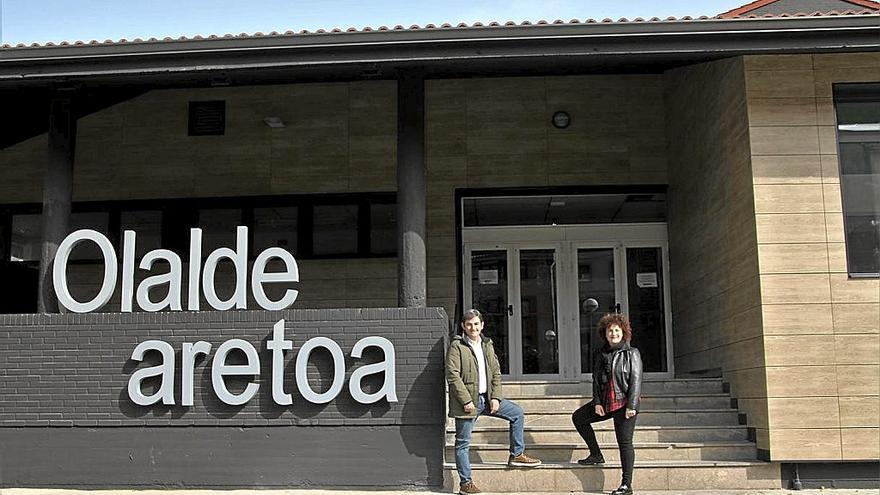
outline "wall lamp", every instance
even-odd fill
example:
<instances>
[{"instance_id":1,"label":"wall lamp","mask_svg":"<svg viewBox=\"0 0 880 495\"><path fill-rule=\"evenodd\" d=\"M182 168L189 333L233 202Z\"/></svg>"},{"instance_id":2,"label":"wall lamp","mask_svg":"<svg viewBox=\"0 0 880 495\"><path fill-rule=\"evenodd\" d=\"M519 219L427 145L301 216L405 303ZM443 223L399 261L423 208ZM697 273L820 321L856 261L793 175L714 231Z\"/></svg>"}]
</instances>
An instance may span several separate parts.
<instances>
[{"instance_id":1,"label":"wall lamp","mask_svg":"<svg viewBox=\"0 0 880 495\"><path fill-rule=\"evenodd\" d=\"M268 116L263 119L266 126L274 129L285 128L286 126L285 122L279 117L275 116Z\"/></svg>"}]
</instances>

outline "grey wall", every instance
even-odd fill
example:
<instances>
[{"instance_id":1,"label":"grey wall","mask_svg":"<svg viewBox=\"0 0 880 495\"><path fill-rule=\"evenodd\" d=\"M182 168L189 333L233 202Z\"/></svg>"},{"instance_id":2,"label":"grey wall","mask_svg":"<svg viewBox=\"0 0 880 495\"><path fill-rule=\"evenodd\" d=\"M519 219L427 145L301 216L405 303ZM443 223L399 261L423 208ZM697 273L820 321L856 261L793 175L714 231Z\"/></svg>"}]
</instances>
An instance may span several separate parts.
<instances>
[{"instance_id":1,"label":"grey wall","mask_svg":"<svg viewBox=\"0 0 880 495\"><path fill-rule=\"evenodd\" d=\"M60 315L0 315L0 486L168 486L402 486L440 485L442 476L444 413L443 354L448 322L443 309L392 309L311 310ZM381 359L380 351L357 360L350 357L351 348L362 336L377 335L390 339L396 350L397 402L362 405L351 399L346 385L337 400L321 405L307 403L297 392L293 374L296 354L307 339L321 335L337 341L346 356L346 384L354 368ZM180 404L180 344L202 340L212 343L212 354L195 362L194 406L138 406L128 399L127 384L133 370L159 363L157 354L140 363L129 359L138 343L152 339L167 341L176 351L175 402ZM230 406L218 401L211 384L211 359L221 343L232 338L246 339L257 348L260 358L259 393L244 406ZM265 348L275 322L285 318L285 336L295 347L285 355L285 391L293 395L293 406L279 406L271 399L271 353ZM309 382L315 391L328 388L332 369L329 353L316 351L309 362ZM241 390L245 380L227 378L230 390ZM365 381L367 392L375 391L379 377Z\"/></svg>"}]
</instances>

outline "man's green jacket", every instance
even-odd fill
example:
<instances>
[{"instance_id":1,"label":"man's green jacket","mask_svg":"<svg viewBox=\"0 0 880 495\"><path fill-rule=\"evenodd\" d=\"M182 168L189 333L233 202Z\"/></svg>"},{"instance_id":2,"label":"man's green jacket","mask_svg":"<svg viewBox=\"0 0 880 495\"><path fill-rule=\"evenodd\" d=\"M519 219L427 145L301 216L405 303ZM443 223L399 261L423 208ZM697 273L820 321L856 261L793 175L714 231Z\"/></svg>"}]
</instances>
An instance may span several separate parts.
<instances>
[{"instance_id":1,"label":"man's green jacket","mask_svg":"<svg viewBox=\"0 0 880 495\"><path fill-rule=\"evenodd\" d=\"M473 350L466 340L467 336L457 335L452 340L446 356L446 375L449 391L449 416L458 418L476 417L476 413L466 413L463 406L469 402L478 403L478 393L479 379L477 359ZM502 396L502 391L500 365L494 350L491 339L481 336L481 344L485 358L488 393L489 398L501 400Z\"/></svg>"}]
</instances>

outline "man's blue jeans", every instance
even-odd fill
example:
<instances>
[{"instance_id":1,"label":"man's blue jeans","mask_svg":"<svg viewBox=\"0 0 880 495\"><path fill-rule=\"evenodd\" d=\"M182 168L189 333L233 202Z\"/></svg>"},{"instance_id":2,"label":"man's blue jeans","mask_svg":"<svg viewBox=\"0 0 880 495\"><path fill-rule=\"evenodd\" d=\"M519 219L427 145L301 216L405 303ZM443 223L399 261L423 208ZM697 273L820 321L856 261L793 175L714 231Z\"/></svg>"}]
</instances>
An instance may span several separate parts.
<instances>
[{"instance_id":1,"label":"man's blue jeans","mask_svg":"<svg viewBox=\"0 0 880 495\"><path fill-rule=\"evenodd\" d=\"M511 455L518 456L524 452L524 416L522 408L513 402L505 399L501 399L499 410L493 414L489 413L489 406L484 395L480 395L476 405L477 416L473 418L455 419L456 432L455 445L455 458L460 484L471 480L471 470L469 456L469 450L472 431L477 418L482 414L488 415L505 419L509 422L509 442Z\"/></svg>"}]
</instances>

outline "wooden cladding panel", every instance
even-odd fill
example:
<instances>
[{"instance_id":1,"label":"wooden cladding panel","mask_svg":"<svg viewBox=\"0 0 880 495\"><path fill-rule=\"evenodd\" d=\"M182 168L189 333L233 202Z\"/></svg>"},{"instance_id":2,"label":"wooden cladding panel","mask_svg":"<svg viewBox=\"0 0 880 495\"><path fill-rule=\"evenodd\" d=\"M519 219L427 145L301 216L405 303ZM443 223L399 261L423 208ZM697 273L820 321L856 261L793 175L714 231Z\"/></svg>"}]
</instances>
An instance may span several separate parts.
<instances>
[{"instance_id":1,"label":"wooden cladding panel","mask_svg":"<svg viewBox=\"0 0 880 495\"><path fill-rule=\"evenodd\" d=\"M857 443L858 434L875 434L880 422L876 400L880 369L880 344L877 337L880 326L880 286L877 279L849 279L847 272L832 84L842 82L880 81L880 53L745 57L759 263L767 371L768 415L771 458L775 460L878 459L877 448L872 441Z\"/></svg>"},{"instance_id":2,"label":"wooden cladding panel","mask_svg":"<svg viewBox=\"0 0 880 495\"><path fill-rule=\"evenodd\" d=\"M841 428L842 460L854 461L858 460L875 461L880 457L880 428L874 427L866 428ZM877 417L875 414L875 421Z\"/></svg>"},{"instance_id":3,"label":"wooden cladding panel","mask_svg":"<svg viewBox=\"0 0 880 495\"><path fill-rule=\"evenodd\" d=\"M842 459L841 444L841 429L837 428L770 428L770 450L771 460L776 461L795 459L806 461L811 460L819 460L830 461Z\"/></svg>"},{"instance_id":4,"label":"wooden cladding panel","mask_svg":"<svg viewBox=\"0 0 880 495\"><path fill-rule=\"evenodd\" d=\"M877 395L873 396L845 397L839 397L840 419L841 427L872 427L876 428L876 423L880 415L880 396Z\"/></svg>"},{"instance_id":5,"label":"wooden cladding panel","mask_svg":"<svg viewBox=\"0 0 880 495\"><path fill-rule=\"evenodd\" d=\"M769 424L771 429L837 428L841 426L838 401L837 397L800 397L796 398L768 398Z\"/></svg>"}]
</instances>

